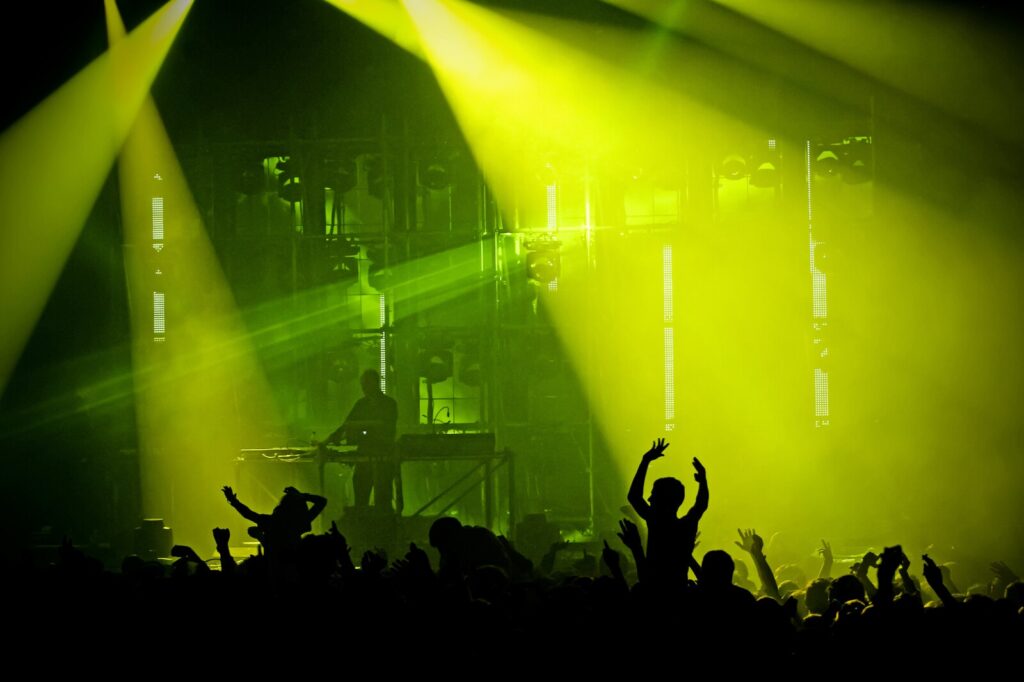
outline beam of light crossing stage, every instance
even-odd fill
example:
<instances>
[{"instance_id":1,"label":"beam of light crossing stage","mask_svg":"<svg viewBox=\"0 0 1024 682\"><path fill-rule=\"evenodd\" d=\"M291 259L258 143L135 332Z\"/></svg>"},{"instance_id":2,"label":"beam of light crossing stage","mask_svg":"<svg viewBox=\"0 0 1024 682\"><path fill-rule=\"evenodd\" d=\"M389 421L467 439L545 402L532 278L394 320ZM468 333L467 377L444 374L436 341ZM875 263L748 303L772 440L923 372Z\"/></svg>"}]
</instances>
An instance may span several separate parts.
<instances>
[{"instance_id":1,"label":"beam of light crossing stage","mask_svg":"<svg viewBox=\"0 0 1024 682\"><path fill-rule=\"evenodd\" d=\"M183 540L198 543L206 539L210 519L224 509L220 488L235 481L234 460L241 448L251 444L276 420L267 385L175 153L152 98L146 96L120 153L119 168L125 248L125 265L132 322L132 353L144 516L165 518ZM124 26L113 0L105 0L105 10L115 73L121 74L131 66L121 63L116 47L124 37Z\"/></svg>"},{"instance_id":2,"label":"beam of light crossing stage","mask_svg":"<svg viewBox=\"0 0 1024 682\"><path fill-rule=\"evenodd\" d=\"M332 284L305 290L240 310L248 331L244 336L226 335L205 351L186 349L179 351L180 365L190 373L188 381L199 381L221 364L242 365L255 350L264 366L273 366L278 359L285 361L310 358L321 352L318 340L323 333L338 328L378 331L379 316L373 327L366 327L363 312L346 297L345 286ZM490 257L482 264L479 244L470 244L394 265L389 268L388 296L397 316L393 323L399 323L407 316L444 306L453 300L493 285L495 276ZM136 370L113 374L67 393L53 395L22 413L0 437L9 437L45 427L77 414L132 401L136 393L156 395L174 393L176 383L186 380L182 375L162 371L157 362ZM75 359L65 366L63 374L80 377L88 366L111 364L111 358L122 355L124 348L112 348L102 352Z\"/></svg>"},{"instance_id":3,"label":"beam of light crossing stage","mask_svg":"<svg viewBox=\"0 0 1024 682\"><path fill-rule=\"evenodd\" d=\"M679 36L683 36L717 52L761 70L765 79L769 75L800 86L848 105L859 106L870 93L873 82L850 67L742 14L710 0L602 0L609 4L641 17ZM716 59L707 51L702 58Z\"/></svg>"},{"instance_id":4,"label":"beam of light crossing stage","mask_svg":"<svg viewBox=\"0 0 1024 682\"><path fill-rule=\"evenodd\" d=\"M265 321L254 325L249 339L262 355L290 354L296 352L311 352L310 339L331 328L374 329L376 324L366 325L360 307L355 305L343 286L332 284L303 291L294 295L267 302L245 311L246 319ZM493 282L493 268L480 268L480 246L474 243L393 265L388 268L389 285L385 288L390 304L398 310L425 310L437 307Z\"/></svg>"},{"instance_id":5,"label":"beam of light crossing stage","mask_svg":"<svg viewBox=\"0 0 1024 682\"><path fill-rule=\"evenodd\" d=\"M885 83L972 122L1016 144L1024 143L1024 134L1019 124L1024 104L1019 94L1024 90L1024 79L1019 68L1007 67L1009 59L1019 55L1017 36L1008 28L983 24L967 7L917 2L910 3L802 0L766 4L757 0L714 0L720 4L764 24Z\"/></svg>"},{"instance_id":6,"label":"beam of light crossing stage","mask_svg":"<svg viewBox=\"0 0 1024 682\"><path fill-rule=\"evenodd\" d=\"M400 0L325 0L415 56L426 59L414 27Z\"/></svg>"},{"instance_id":7,"label":"beam of light crossing stage","mask_svg":"<svg viewBox=\"0 0 1024 682\"><path fill-rule=\"evenodd\" d=\"M901 10L900 37L877 46L878 34L883 36L894 19L883 11L868 25L823 19L825 35L837 30L843 33L842 41L822 40L809 28L815 40L802 41L803 33L787 31L780 22L760 23L759 18L782 9L758 7L748 15L714 0L604 0L610 4L640 16L683 37L699 63L719 61L723 55L748 69L733 68L733 76L719 80L742 99L721 95L714 87L696 95L720 101L727 111L751 121L774 115L774 134L795 141L836 128L822 121L848 121L840 126L864 135L876 119L885 119L892 155L922 147L946 150L945 154L971 165L986 166L995 179L1016 174L1015 156L1005 153L1005 141L1019 135L1019 127L1007 120L992 125L998 117L1017 119L1022 106L1020 71L1002 63L1013 54L1005 39L991 38L970 24L960 27L946 17L945 31L957 31L956 45L972 44L971 48L958 47L955 72L968 71L969 86L955 78L947 82L945 68L936 68L929 57L934 48L908 49L907 44L929 43L919 37L943 31L940 12L933 15L924 8ZM879 54L894 49L900 54L889 59L846 58L850 50L868 55L869 46ZM767 98L757 94L759 87L748 77L736 78L743 73L756 74L754 79L772 85ZM915 191L913 178L906 178L902 191ZM921 84L937 78L939 82L923 93ZM842 4L819 3L813 8L838 7ZM879 11L862 2L861 12ZM983 97L963 93L968 90L981 90ZM908 74L926 72L920 82ZM700 44L713 50L692 48Z\"/></svg>"},{"instance_id":8,"label":"beam of light crossing stage","mask_svg":"<svg viewBox=\"0 0 1024 682\"><path fill-rule=\"evenodd\" d=\"M0 392L5 385L61 271L138 110L192 4L191 0L172 0L141 24L116 48L104 53L3 133L0 137L0 311L6 329L0 343ZM114 62L131 66L120 70L117 100L110 98Z\"/></svg>"},{"instance_id":9,"label":"beam of light crossing stage","mask_svg":"<svg viewBox=\"0 0 1024 682\"><path fill-rule=\"evenodd\" d=\"M523 179L535 176L550 160L562 157L583 160L596 169L641 166L662 168L673 165L685 148L692 151L708 144L706 136L691 133L698 128L733 134L750 134L752 129L661 84L637 75L629 64L613 65L503 15L469 3L431 0L406 3L430 62L483 171L493 189L507 208L524 200ZM543 212L546 208L543 195L532 208Z\"/></svg>"}]
</instances>

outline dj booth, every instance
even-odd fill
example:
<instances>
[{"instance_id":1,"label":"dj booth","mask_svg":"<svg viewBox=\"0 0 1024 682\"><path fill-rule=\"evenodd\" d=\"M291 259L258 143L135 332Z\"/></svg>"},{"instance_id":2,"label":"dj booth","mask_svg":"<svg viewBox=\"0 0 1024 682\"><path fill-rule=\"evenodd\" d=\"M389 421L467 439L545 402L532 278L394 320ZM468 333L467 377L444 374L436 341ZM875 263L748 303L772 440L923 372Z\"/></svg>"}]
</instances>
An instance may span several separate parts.
<instances>
[{"instance_id":1,"label":"dj booth","mask_svg":"<svg viewBox=\"0 0 1024 682\"><path fill-rule=\"evenodd\" d=\"M513 531L516 516L514 459L510 449L496 451L494 433L471 433L467 434L406 434L399 438L391 460L397 462L395 486L395 512L407 518L419 517L429 512L435 516L445 514L472 492L482 488L484 523L489 528L495 528L495 515L499 513L496 489L499 477L504 474L506 485L504 510L507 514L509 534ZM242 479L244 469L257 463L268 464L315 466L319 492L325 494L325 469L328 463L351 466L372 460L368 456L359 454L357 446L320 446L307 447L282 447L242 449L236 459L236 483ZM406 464L432 462L466 462L472 465L453 480L448 480L429 498L409 514L404 514L405 504L402 470Z\"/></svg>"}]
</instances>

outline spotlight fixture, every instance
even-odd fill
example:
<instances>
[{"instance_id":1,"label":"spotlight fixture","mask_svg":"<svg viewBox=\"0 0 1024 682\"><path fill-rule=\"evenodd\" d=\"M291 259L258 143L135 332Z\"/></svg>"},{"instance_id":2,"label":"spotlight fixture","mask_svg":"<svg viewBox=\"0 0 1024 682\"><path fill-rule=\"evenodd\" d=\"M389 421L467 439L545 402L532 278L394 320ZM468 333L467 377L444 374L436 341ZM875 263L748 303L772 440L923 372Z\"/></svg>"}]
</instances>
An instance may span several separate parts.
<instances>
[{"instance_id":1,"label":"spotlight fixture","mask_svg":"<svg viewBox=\"0 0 1024 682\"><path fill-rule=\"evenodd\" d=\"M336 195L341 195L355 188L358 181L358 175L355 161L351 159L345 159L339 162L329 164L332 168L328 175L325 185L334 191Z\"/></svg>"},{"instance_id":2,"label":"spotlight fixture","mask_svg":"<svg viewBox=\"0 0 1024 682\"><path fill-rule=\"evenodd\" d=\"M750 175L749 181L751 186L764 189L772 188L777 186L779 181L779 176L777 167L775 162L768 160L763 160L758 164Z\"/></svg>"},{"instance_id":3,"label":"spotlight fixture","mask_svg":"<svg viewBox=\"0 0 1024 682\"><path fill-rule=\"evenodd\" d=\"M291 159L287 157L277 162L276 169L278 172L278 193L281 198L290 203L299 203L302 199L303 190L298 170L298 164Z\"/></svg>"},{"instance_id":4,"label":"spotlight fixture","mask_svg":"<svg viewBox=\"0 0 1024 682\"><path fill-rule=\"evenodd\" d=\"M825 145L818 148L818 152L814 161L814 169L815 175L819 178L832 178L836 177L840 174L842 165L836 149L831 145Z\"/></svg>"},{"instance_id":5,"label":"spotlight fixture","mask_svg":"<svg viewBox=\"0 0 1024 682\"><path fill-rule=\"evenodd\" d=\"M480 354L478 344L474 342L462 343L462 353L460 357L458 379L463 384L472 387L477 387L481 385L482 381L482 372Z\"/></svg>"},{"instance_id":6,"label":"spotlight fixture","mask_svg":"<svg viewBox=\"0 0 1024 682\"><path fill-rule=\"evenodd\" d=\"M393 278L392 272L387 266L387 255L385 249L381 246L377 246L367 249L366 257L369 263L367 275L369 286L378 291L382 291L390 286Z\"/></svg>"},{"instance_id":7,"label":"spotlight fixture","mask_svg":"<svg viewBox=\"0 0 1024 682\"><path fill-rule=\"evenodd\" d=\"M743 178L748 174L747 167L747 160L743 155L736 153L732 153L721 159L717 165L716 172L719 177L729 180L737 180Z\"/></svg>"},{"instance_id":8,"label":"spotlight fixture","mask_svg":"<svg viewBox=\"0 0 1024 682\"><path fill-rule=\"evenodd\" d=\"M350 278L358 275L358 259L360 248L356 243L346 239L334 239L326 242L327 252L327 280L341 280Z\"/></svg>"},{"instance_id":9,"label":"spotlight fixture","mask_svg":"<svg viewBox=\"0 0 1024 682\"><path fill-rule=\"evenodd\" d=\"M845 183L853 185L866 183L872 179L871 166L871 145L870 138L857 138L848 141L844 146L843 151L844 166L842 172L842 178Z\"/></svg>"},{"instance_id":10,"label":"spotlight fixture","mask_svg":"<svg viewBox=\"0 0 1024 682\"><path fill-rule=\"evenodd\" d=\"M421 185L426 188L433 191L441 191L447 189L451 183L451 176L448 164L439 158L436 157L425 161L421 161L418 171L419 179Z\"/></svg>"},{"instance_id":11,"label":"spotlight fixture","mask_svg":"<svg viewBox=\"0 0 1024 682\"><path fill-rule=\"evenodd\" d=\"M419 376L425 379L430 384L435 384L444 381L452 376L453 364L453 354L451 350L440 348L432 348L419 352Z\"/></svg>"},{"instance_id":12,"label":"spotlight fixture","mask_svg":"<svg viewBox=\"0 0 1024 682\"><path fill-rule=\"evenodd\" d=\"M549 240L528 241L525 245L528 252L526 259L527 275L529 279L542 284L547 284L557 279L560 274L560 242Z\"/></svg>"}]
</instances>

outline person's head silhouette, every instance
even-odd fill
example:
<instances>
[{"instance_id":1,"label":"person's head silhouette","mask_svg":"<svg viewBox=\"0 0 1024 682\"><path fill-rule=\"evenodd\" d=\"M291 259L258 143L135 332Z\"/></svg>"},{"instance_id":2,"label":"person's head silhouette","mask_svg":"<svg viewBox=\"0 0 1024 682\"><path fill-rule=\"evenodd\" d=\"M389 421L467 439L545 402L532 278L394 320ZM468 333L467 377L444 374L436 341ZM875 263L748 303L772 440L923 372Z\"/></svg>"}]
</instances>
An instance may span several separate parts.
<instances>
[{"instance_id":1,"label":"person's head silhouette","mask_svg":"<svg viewBox=\"0 0 1024 682\"><path fill-rule=\"evenodd\" d=\"M672 477L664 477L656 480L653 485L649 500L653 512L659 515L675 515L685 498L685 488L681 481Z\"/></svg>"},{"instance_id":2,"label":"person's head silhouette","mask_svg":"<svg viewBox=\"0 0 1024 682\"><path fill-rule=\"evenodd\" d=\"M375 370L369 369L363 372L360 377L360 383L364 396L370 397L381 394L380 380L380 376Z\"/></svg>"}]
</instances>

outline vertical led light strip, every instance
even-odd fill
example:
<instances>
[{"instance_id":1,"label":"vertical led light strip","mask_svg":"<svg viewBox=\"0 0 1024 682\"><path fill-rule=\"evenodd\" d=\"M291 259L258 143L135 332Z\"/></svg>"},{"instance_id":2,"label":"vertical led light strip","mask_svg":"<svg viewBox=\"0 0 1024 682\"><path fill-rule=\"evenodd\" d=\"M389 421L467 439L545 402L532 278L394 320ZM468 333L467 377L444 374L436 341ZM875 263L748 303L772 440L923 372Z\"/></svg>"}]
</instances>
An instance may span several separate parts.
<instances>
[{"instance_id":1,"label":"vertical led light strip","mask_svg":"<svg viewBox=\"0 0 1024 682\"><path fill-rule=\"evenodd\" d=\"M162 251L164 246L164 197L155 195L151 200L151 223L152 247L158 256ZM160 343L165 342L166 323L165 292L157 290L153 290L153 342ZM154 269L154 277L158 278L163 274L158 262ZM153 179L159 182L163 180L159 174L155 174Z\"/></svg>"},{"instance_id":2,"label":"vertical led light strip","mask_svg":"<svg viewBox=\"0 0 1024 682\"><path fill-rule=\"evenodd\" d=\"M817 320L827 318L826 274L815 268L812 272L813 313L813 317ZM814 243L812 240L812 250Z\"/></svg>"},{"instance_id":3,"label":"vertical led light strip","mask_svg":"<svg viewBox=\"0 0 1024 682\"><path fill-rule=\"evenodd\" d=\"M814 368L814 375L815 405L815 417L827 419L829 415L829 404L828 373L820 368ZM821 425L827 425L827 422Z\"/></svg>"},{"instance_id":4,"label":"vertical led light strip","mask_svg":"<svg viewBox=\"0 0 1024 682\"><path fill-rule=\"evenodd\" d=\"M557 229L557 184L550 184L546 186L546 199L547 229L550 233Z\"/></svg>"},{"instance_id":5,"label":"vertical led light strip","mask_svg":"<svg viewBox=\"0 0 1024 682\"><path fill-rule=\"evenodd\" d=\"M550 184L546 186L546 198L547 228L548 232L557 232L557 184ZM555 292L558 288L558 278L554 277L548 284L548 291Z\"/></svg>"},{"instance_id":6,"label":"vertical led light strip","mask_svg":"<svg viewBox=\"0 0 1024 682\"><path fill-rule=\"evenodd\" d=\"M164 241L164 201L163 197L152 197L151 201L152 223L152 240L156 242Z\"/></svg>"},{"instance_id":7,"label":"vertical led light strip","mask_svg":"<svg viewBox=\"0 0 1024 682\"><path fill-rule=\"evenodd\" d=\"M379 358L380 387L383 392L386 392L387 354L387 333L386 329L387 321L387 313L386 296L383 294L379 294L379 321L381 330L380 333L380 360Z\"/></svg>"},{"instance_id":8,"label":"vertical led light strip","mask_svg":"<svg viewBox=\"0 0 1024 682\"><path fill-rule=\"evenodd\" d=\"M673 288L672 245L665 244L662 251L663 287L663 345L664 357L663 361L664 377L664 406L665 430L670 431L674 429L675 410L674 347L674 313Z\"/></svg>"},{"instance_id":9,"label":"vertical led light strip","mask_svg":"<svg viewBox=\"0 0 1024 682\"><path fill-rule=\"evenodd\" d=\"M829 352L824 336L827 325L828 308L827 303L827 275L816 266L816 251L819 244L814 238L812 188L813 181L812 172L812 148L811 141L807 140L805 149L807 196L807 210L809 245L809 261L812 289L813 344L818 356L817 363L829 357ZM815 428L821 428L830 425L828 373L824 367L817 367L813 369L814 381L815 417Z\"/></svg>"},{"instance_id":10,"label":"vertical led light strip","mask_svg":"<svg viewBox=\"0 0 1024 682\"><path fill-rule=\"evenodd\" d=\"M165 296L163 292L153 291L153 326L154 342L163 342L165 339Z\"/></svg>"}]
</instances>

